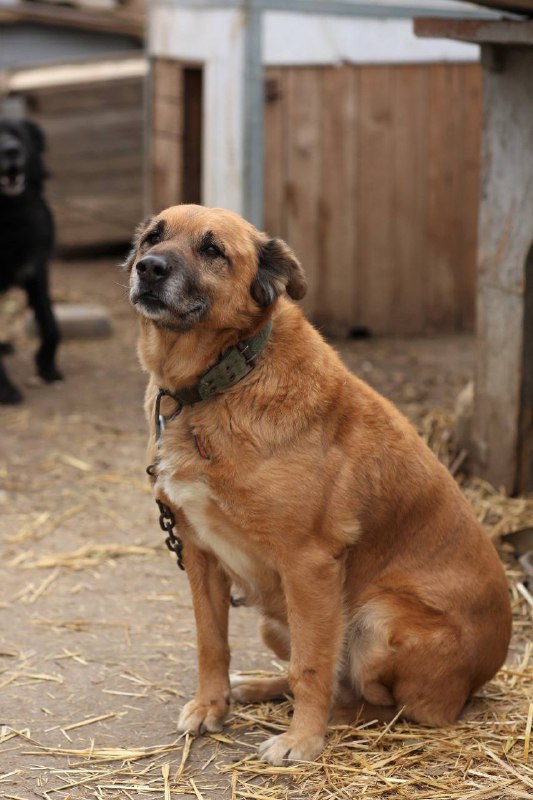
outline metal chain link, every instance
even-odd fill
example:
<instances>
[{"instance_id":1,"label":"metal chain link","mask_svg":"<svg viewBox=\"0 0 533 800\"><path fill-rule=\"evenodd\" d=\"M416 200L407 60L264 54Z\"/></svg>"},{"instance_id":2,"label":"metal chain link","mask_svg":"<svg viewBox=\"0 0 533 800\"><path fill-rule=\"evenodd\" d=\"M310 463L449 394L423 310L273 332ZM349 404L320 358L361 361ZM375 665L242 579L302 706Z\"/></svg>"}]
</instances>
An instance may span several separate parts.
<instances>
[{"instance_id":1,"label":"metal chain link","mask_svg":"<svg viewBox=\"0 0 533 800\"><path fill-rule=\"evenodd\" d=\"M160 512L159 521L160 526L163 532L167 534L165 541L167 548L176 555L177 565L181 570L185 570L185 566L183 560L183 545L182 541L176 534L174 530L176 523L175 517L171 509L160 500L156 500Z\"/></svg>"}]
</instances>

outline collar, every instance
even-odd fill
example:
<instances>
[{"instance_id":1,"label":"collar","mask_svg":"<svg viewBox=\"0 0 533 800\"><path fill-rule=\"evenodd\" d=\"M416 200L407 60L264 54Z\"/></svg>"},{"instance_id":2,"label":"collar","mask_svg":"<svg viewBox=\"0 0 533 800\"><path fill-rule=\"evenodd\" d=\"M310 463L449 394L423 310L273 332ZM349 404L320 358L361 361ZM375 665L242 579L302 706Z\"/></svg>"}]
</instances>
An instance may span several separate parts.
<instances>
[{"instance_id":1,"label":"collar","mask_svg":"<svg viewBox=\"0 0 533 800\"><path fill-rule=\"evenodd\" d=\"M249 339L241 341L224 352L219 361L204 373L196 383L182 388L174 392L164 388L160 388L156 399L154 411L156 431L156 440L159 441L165 425L181 413L183 406L188 405L193 405L223 392L238 383L254 369L256 360L263 351L268 341L272 328L272 324L270 320L259 332ZM165 396L171 397L178 406L168 418L163 417L160 410L161 400Z\"/></svg>"}]
</instances>

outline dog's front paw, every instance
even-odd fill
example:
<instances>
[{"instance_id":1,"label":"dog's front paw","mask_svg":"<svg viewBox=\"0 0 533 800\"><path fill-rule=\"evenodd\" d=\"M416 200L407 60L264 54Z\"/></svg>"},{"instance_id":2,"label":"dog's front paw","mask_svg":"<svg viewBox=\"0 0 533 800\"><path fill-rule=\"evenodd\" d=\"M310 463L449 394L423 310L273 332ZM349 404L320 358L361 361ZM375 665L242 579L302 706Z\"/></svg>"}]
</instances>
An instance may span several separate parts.
<instances>
[{"instance_id":1,"label":"dog's front paw","mask_svg":"<svg viewBox=\"0 0 533 800\"><path fill-rule=\"evenodd\" d=\"M22 402L23 396L21 392L11 383L2 383L0 386L0 405L16 405Z\"/></svg>"},{"instance_id":2,"label":"dog's front paw","mask_svg":"<svg viewBox=\"0 0 533 800\"><path fill-rule=\"evenodd\" d=\"M195 698L184 706L180 715L177 726L179 732L186 732L196 734L204 733L205 731L212 732L220 731L222 727L229 710L229 702L225 698L208 700L207 702Z\"/></svg>"},{"instance_id":3,"label":"dog's front paw","mask_svg":"<svg viewBox=\"0 0 533 800\"><path fill-rule=\"evenodd\" d=\"M259 747L259 757L275 766L280 766L286 757L289 761L313 761L320 753L323 749L325 740L323 736L318 734L312 735L301 733L294 733L289 730L287 733L271 737L264 742Z\"/></svg>"}]
</instances>

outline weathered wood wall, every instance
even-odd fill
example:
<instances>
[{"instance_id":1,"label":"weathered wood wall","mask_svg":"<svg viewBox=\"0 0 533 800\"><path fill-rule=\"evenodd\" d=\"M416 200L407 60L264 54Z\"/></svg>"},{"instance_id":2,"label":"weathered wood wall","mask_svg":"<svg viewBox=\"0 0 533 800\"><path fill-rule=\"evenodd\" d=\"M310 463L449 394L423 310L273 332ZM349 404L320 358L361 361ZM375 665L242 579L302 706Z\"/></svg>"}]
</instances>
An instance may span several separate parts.
<instances>
[{"instance_id":1,"label":"weathered wood wall","mask_svg":"<svg viewBox=\"0 0 533 800\"><path fill-rule=\"evenodd\" d=\"M403 66L352 66L269 70L266 112L266 155L265 228L285 238L298 252L309 276L310 290L305 306L312 316L329 327L342 329L365 326L375 332L412 334L425 331L470 330L474 325L477 223L481 118L481 71L478 65L422 64Z\"/></svg>"},{"instance_id":2,"label":"weathered wood wall","mask_svg":"<svg viewBox=\"0 0 533 800\"><path fill-rule=\"evenodd\" d=\"M143 80L137 77L96 83L31 89L23 92L29 115L43 126L47 139L46 162L53 177L47 184L47 193L55 214L59 247L68 249L95 246L104 247L129 241L135 226L143 215Z\"/></svg>"},{"instance_id":3,"label":"weathered wood wall","mask_svg":"<svg viewBox=\"0 0 533 800\"><path fill-rule=\"evenodd\" d=\"M330 331L344 333L362 326L376 333L416 334L425 332L473 330L475 310L476 253L481 117L481 70L477 64L419 64L413 65L269 68L266 74L265 111L265 229L288 240L301 259L309 278L309 293L303 304L311 317ZM184 114L182 66L176 61L156 59L153 74L153 207L191 200L183 191Z\"/></svg>"},{"instance_id":4,"label":"weathered wood wall","mask_svg":"<svg viewBox=\"0 0 533 800\"><path fill-rule=\"evenodd\" d=\"M170 59L155 59L152 64L151 91L151 127L150 156L151 173L150 202L155 212L175 204L186 201L182 189L184 125L183 88L183 65Z\"/></svg>"}]
</instances>

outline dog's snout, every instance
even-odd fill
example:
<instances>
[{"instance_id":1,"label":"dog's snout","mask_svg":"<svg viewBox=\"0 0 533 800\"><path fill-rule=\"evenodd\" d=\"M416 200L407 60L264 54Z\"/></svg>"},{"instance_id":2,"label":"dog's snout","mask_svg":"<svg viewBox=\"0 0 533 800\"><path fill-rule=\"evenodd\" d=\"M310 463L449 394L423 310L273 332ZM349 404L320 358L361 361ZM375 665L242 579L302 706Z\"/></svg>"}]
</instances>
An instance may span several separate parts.
<instances>
[{"instance_id":1,"label":"dog's snout","mask_svg":"<svg viewBox=\"0 0 533 800\"><path fill-rule=\"evenodd\" d=\"M147 282L156 282L165 278L170 274L171 268L166 259L162 255L153 254L147 255L137 262L136 269L141 279Z\"/></svg>"}]
</instances>

